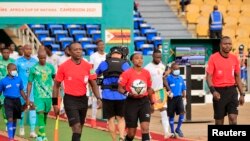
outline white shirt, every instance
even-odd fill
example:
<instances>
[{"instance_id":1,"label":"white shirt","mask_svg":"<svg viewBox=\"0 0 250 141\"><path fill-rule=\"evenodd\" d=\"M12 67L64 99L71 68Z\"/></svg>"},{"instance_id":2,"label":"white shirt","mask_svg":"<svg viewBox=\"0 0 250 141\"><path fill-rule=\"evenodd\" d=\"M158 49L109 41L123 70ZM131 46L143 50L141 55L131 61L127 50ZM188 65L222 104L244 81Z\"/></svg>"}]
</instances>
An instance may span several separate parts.
<instances>
[{"instance_id":1,"label":"white shirt","mask_svg":"<svg viewBox=\"0 0 250 141\"><path fill-rule=\"evenodd\" d=\"M90 64L93 64L94 66L94 70L96 70L100 64L101 62L106 60L106 53L102 54L104 55L97 53L99 52L97 52L93 53L90 57Z\"/></svg>"},{"instance_id":2,"label":"white shirt","mask_svg":"<svg viewBox=\"0 0 250 141\"><path fill-rule=\"evenodd\" d=\"M152 87L154 90L155 91L159 90L163 88L163 74L165 71L165 66L161 63L160 63L157 65L151 62L145 66L145 69L149 71L151 76L152 82Z\"/></svg>"},{"instance_id":3,"label":"white shirt","mask_svg":"<svg viewBox=\"0 0 250 141\"><path fill-rule=\"evenodd\" d=\"M51 55L53 56L47 56L46 61L47 62L53 65L55 70L56 73L59 65L59 61L60 59L58 55L54 54Z\"/></svg>"},{"instance_id":4,"label":"white shirt","mask_svg":"<svg viewBox=\"0 0 250 141\"><path fill-rule=\"evenodd\" d=\"M65 55L64 55L60 57L59 61L59 65L60 65L72 57L69 56L69 57Z\"/></svg>"},{"instance_id":5,"label":"white shirt","mask_svg":"<svg viewBox=\"0 0 250 141\"><path fill-rule=\"evenodd\" d=\"M19 56L17 52L16 51L12 51L14 52L10 53L10 58L12 58L16 60L18 57L19 59Z\"/></svg>"}]
</instances>

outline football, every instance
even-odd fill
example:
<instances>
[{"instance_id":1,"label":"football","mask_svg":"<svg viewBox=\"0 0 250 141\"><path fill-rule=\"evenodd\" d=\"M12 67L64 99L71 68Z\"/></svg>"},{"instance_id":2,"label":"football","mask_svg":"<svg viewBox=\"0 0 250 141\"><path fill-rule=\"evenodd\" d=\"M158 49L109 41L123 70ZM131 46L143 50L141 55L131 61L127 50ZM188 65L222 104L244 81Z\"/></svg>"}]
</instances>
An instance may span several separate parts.
<instances>
[{"instance_id":1,"label":"football","mask_svg":"<svg viewBox=\"0 0 250 141\"><path fill-rule=\"evenodd\" d=\"M147 86L145 82L141 80L137 79L138 80L134 80L132 84L131 89L132 94L135 94L139 95L144 94L147 90Z\"/></svg>"}]
</instances>

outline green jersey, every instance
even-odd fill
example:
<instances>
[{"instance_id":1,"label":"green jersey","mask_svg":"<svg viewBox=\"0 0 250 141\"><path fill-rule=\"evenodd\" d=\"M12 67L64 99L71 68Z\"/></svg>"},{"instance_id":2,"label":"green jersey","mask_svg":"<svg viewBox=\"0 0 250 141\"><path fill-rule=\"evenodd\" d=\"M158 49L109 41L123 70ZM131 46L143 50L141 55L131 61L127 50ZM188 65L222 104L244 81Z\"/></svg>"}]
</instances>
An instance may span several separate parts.
<instances>
[{"instance_id":1,"label":"green jersey","mask_svg":"<svg viewBox=\"0 0 250 141\"><path fill-rule=\"evenodd\" d=\"M51 98L52 96L53 78L52 78L55 73L55 70L52 64L47 63L43 66L42 66L38 63L31 67L29 76L28 81L28 82L32 82L33 86L33 92L34 98Z\"/></svg>"},{"instance_id":2,"label":"green jersey","mask_svg":"<svg viewBox=\"0 0 250 141\"><path fill-rule=\"evenodd\" d=\"M12 58L7 59L9 60L4 60L1 56L0 59L0 79L4 78L7 74L7 66L9 63L13 63L16 61Z\"/></svg>"}]
</instances>

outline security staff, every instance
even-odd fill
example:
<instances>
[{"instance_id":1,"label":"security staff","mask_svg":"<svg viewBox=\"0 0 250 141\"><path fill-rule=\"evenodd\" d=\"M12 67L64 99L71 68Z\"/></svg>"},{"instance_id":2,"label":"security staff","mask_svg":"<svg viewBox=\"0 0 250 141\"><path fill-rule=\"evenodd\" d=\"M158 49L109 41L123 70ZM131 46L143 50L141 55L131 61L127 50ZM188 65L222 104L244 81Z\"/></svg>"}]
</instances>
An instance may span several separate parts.
<instances>
[{"instance_id":1,"label":"security staff","mask_svg":"<svg viewBox=\"0 0 250 141\"><path fill-rule=\"evenodd\" d=\"M222 36L222 27L224 22L223 20L223 16L221 12L219 11L218 10L218 6L216 5L215 4L213 12L210 15L209 21L210 29L210 38L219 38L219 40Z\"/></svg>"}]
</instances>

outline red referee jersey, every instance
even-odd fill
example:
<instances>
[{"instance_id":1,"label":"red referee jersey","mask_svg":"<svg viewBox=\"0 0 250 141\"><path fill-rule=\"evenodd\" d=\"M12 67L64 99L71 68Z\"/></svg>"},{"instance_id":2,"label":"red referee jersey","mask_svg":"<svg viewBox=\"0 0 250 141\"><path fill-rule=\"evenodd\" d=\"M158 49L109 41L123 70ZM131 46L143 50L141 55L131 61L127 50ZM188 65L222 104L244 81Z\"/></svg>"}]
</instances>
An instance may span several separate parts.
<instances>
[{"instance_id":1,"label":"red referee jersey","mask_svg":"<svg viewBox=\"0 0 250 141\"><path fill-rule=\"evenodd\" d=\"M70 95L77 96L81 96L85 95L87 90L86 85L87 87L88 80L92 80L96 79L96 75L92 69L92 65L82 59L80 64L76 64L70 59L64 63L59 66L55 79L56 81L60 82L64 81L64 92Z\"/></svg>"},{"instance_id":2,"label":"red referee jersey","mask_svg":"<svg viewBox=\"0 0 250 141\"><path fill-rule=\"evenodd\" d=\"M235 73L240 73L240 65L239 61L235 55L231 54L230 53L228 58L222 57L220 53L218 52L210 56L208 63L207 70L206 68L207 73L212 75L212 80L214 88L215 87L220 87L231 86L235 85Z\"/></svg>"},{"instance_id":3,"label":"red referee jersey","mask_svg":"<svg viewBox=\"0 0 250 141\"><path fill-rule=\"evenodd\" d=\"M119 80L119 84L124 87L125 85L126 91L127 91L131 93L132 93L131 88L132 85L134 81L139 79L140 80L141 80L146 83L147 87L151 87L152 83L151 78L149 71L145 70L147 69L142 69L140 73L132 68L131 68L127 70L121 74ZM143 97L148 95L148 94L147 90L145 93L140 95L139 97Z\"/></svg>"}]
</instances>

